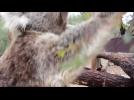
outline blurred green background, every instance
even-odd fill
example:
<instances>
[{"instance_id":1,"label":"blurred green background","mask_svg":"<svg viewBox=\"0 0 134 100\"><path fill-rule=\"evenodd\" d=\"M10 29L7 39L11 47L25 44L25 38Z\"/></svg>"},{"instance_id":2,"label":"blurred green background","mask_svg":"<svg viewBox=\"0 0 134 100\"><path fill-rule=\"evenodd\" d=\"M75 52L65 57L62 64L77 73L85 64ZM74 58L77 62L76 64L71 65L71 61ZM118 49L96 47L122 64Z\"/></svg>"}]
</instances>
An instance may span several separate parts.
<instances>
[{"instance_id":1,"label":"blurred green background","mask_svg":"<svg viewBox=\"0 0 134 100\"><path fill-rule=\"evenodd\" d=\"M7 47L8 45L7 30L5 28L4 30L3 22L0 18L0 55L2 55L2 54Z\"/></svg>"}]
</instances>

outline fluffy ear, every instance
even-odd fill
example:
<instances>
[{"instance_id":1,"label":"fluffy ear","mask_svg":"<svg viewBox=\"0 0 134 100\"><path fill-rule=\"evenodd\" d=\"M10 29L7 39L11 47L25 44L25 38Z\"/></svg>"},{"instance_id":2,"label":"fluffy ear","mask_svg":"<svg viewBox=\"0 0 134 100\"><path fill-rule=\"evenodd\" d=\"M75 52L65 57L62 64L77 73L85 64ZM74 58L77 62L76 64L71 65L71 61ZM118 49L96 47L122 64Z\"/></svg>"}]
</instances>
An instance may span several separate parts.
<instances>
[{"instance_id":1,"label":"fluffy ear","mask_svg":"<svg viewBox=\"0 0 134 100\"><path fill-rule=\"evenodd\" d=\"M2 19L3 19L5 23L5 27L9 30L9 32L15 33L20 32L24 32L28 23L29 23L29 19L25 16L24 16L22 12L1 12L0 15Z\"/></svg>"},{"instance_id":2,"label":"fluffy ear","mask_svg":"<svg viewBox=\"0 0 134 100\"><path fill-rule=\"evenodd\" d=\"M59 14L59 18L58 22L59 26L61 26L65 24L66 24L68 16L68 12L60 12Z\"/></svg>"}]
</instances>

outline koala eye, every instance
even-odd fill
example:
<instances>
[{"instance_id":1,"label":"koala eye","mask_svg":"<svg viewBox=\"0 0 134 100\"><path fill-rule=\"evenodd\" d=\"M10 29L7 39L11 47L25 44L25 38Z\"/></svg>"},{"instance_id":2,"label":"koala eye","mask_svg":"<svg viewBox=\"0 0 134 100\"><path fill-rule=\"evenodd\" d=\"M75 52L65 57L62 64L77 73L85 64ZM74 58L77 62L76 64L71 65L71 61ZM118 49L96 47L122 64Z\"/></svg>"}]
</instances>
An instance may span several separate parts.
<instances>
[{"instance_id":1,"label":"koala eye","mask_svg":"<svg viewBox=\"0 0 134 100\"><path fill-rule=\"evenodd\" d=\"M30 30L32 26L32 24L31 23L27 24L26 29L26 30Z\"/></svg>"}]
</instances>

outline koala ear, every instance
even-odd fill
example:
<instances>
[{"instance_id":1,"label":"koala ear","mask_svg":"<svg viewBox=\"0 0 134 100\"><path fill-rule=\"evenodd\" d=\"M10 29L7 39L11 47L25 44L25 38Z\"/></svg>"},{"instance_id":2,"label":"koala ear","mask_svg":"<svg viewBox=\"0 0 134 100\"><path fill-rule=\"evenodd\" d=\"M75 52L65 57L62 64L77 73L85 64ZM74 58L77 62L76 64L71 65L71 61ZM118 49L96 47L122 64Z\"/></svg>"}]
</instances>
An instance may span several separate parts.
<instances>
[{"instance_id":1,"label":"koala ear","mask_svg":"<svg viewBox=\"0 0 134 100\"><path fill-rule=\"evenodd\" d=\"M58 21L59 19L58 24L61 25L66 24L68 16L68 12L60 12L59 14L59 18Z\"/></svg>"}]
</instances>

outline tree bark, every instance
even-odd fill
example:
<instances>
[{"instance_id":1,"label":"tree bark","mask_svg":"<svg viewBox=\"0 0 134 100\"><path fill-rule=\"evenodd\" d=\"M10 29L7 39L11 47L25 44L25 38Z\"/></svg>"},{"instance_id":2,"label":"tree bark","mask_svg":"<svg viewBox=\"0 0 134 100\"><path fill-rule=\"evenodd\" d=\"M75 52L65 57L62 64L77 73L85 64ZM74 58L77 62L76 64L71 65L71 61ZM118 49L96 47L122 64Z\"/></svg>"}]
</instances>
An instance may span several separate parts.
<instances>
[{"instance_id":1,"label":"tree bark","mask_svg":"<svg viewBox=\"0 0 134 100\"><path fill-rule=\"evenodd\" d=\"M106 59L110 61L116 65L120 66L127 75L131 77L129 78L132 78L134 81L134 54L130 53L126 54L128 53L110 53L106 52L102 54L100 54L99 53L98 58L102 58Z\"/></svg>"},{"instance_id":2,"label":"tree bark","mask_svg":"<svg viewBox=\"0 0 134 100\"><path fill-rule=\"evenodd\" d=\"M87 69L83 69L85 70L80 74L76 80L77 83L81 85L85 85L91 87L130 87L134 86L134 84L132 80L131 79L116 75L115 75L105 72L94 71L86 68Z\"/></svg>"}]
</instances>

